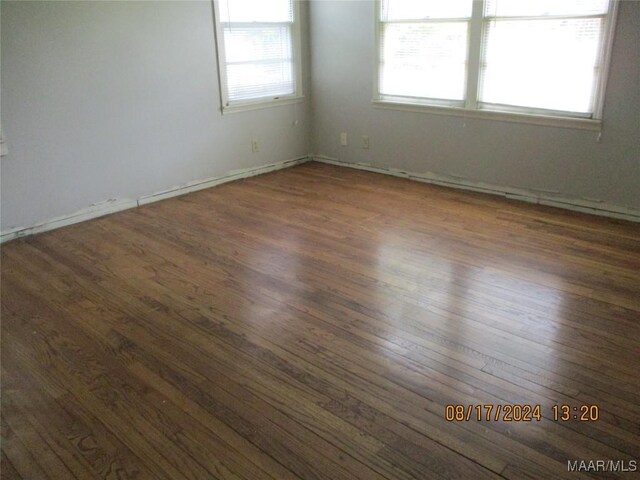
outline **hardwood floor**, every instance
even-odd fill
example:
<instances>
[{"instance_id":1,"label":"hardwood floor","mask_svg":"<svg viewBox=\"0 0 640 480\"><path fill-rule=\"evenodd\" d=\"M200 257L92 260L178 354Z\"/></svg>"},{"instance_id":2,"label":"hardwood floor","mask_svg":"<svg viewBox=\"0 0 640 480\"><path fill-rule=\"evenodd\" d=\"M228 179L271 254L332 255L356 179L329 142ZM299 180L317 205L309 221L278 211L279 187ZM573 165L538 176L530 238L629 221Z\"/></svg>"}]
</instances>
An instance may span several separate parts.
<instances>
[{"instance_id":1,"label":"hardwood floor","mask_svg":"<svg viewBox=\"0 0 640 480\"><path fill-rule=\"evenodd\" d=\"M497 479L589 478L594 473L567 472L567 460L638 460L640 456L640 225L605 219L310 162L294 168L225 185L2 245L2 478L275 479ZM445 421L446 405L541 405L541 419L527 422L492 420ZM552 405L598 405L598 421L553 421ZM597 478L633 478L633 473L608 472Z\"/></svg>"}]
</instances>

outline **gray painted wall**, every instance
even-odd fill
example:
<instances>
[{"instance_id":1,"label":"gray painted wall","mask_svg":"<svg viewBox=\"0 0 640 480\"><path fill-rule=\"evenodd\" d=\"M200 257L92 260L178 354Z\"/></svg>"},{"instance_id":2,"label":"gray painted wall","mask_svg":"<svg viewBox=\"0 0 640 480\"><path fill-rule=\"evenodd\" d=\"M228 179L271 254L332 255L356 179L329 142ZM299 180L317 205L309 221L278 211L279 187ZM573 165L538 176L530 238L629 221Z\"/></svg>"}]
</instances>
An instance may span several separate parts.
<instances>
[{"instance_id":1,"label":"gray painted wall","mask_svg":"<svg viewBox=\"0 0 640 480\"><path fill-rule=\"evenodd\" d=\"M605 101L604 124L601 143L596 142L597 132L474 119L429 114L377 109L372 106L374 55L374 7L371 1L312 1L310 15L311 21L313 128L313 153L351 162L369 163L374 166L399 168L416 173L433 173L458 177L469 181L548 192L574 199L600 200L618 206L640 209L640 1L622 1L614 44L611 69ZM350 133L350 146L339 147L339 132ZM370 136L371 150L362 150L360 138L365 134Z\"/></svg>"},{"instance_id":2,"label":"gray painted wall","mask_svg":"<svg viewBox=\"0 0 640 480\"><path fill-rule=\"evenodd\" d=\"M1 158L1 227L4 232L12 227L29 226L58 216L70 214L106 199L135 198L204 178L219 176L234 170L292 159L308 154L309 102L221 116L215 50L211 1L105 2L15 2L2 0L1 23L2 122L10 154ZM252 155L250 138L258 138L260 152ZM303 10L303 32L308 17ZM308 42L303 38L303 49L308 49ZM308 77L305 92L309 93Z\"/></svg>"},{"instance_id":3,"label":"gray painted wall","mask_svg":"<svg viewBox=\"0 0 640 480\"><path fill-rule=\"evenodd\" d=\"M34 225L55 217L70 214L107 199L135 198L201 179L223 175L231 171L295 158L312 152L347 161L456 176L468 181L554 192L570 198L598 199L618 206L640 208L640 2L622 1L605 110L605 125L601 144L593 132L426 114L375 109L371 106L373 70L373 2L316 0L311 3L311 68L303 62L307 98L312 92L312 102L221 116L210 1L106 2L16 2L3 0L1 19L1 117L10 154L1 158L1 230ZM360 149L359 137L365 133L371 137L371 150ZM339 135L343 131L350 132L350 147L339 147ZM251 154L250 138L258 138L261 153ZM310 52L308 38L303 34L303 51ZM303 32L307 30L306 7L303 11Z\"/></svg>"}]
</instances>

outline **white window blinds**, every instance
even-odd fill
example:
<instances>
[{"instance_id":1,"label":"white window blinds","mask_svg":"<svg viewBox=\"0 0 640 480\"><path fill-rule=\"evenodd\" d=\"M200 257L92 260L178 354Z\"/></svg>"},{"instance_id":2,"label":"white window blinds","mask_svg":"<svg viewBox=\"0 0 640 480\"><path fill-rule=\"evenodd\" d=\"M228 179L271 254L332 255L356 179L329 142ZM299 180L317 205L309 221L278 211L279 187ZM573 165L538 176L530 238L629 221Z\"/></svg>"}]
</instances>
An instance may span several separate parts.
<instances>
[{"instance_id":1,"label":"white window blinds","mask_svg":"<svg viewBox=\"0 0 640 480\"><path fill-rule=\"evenodd\" d=\"M419 104L566 117L601 118L607 62L611 44L615 0L380 0L379 19L378 78L376 100L383 102Z\"/></svg>"},{"instance_id":2,"label":"white window blinds","mask_svg":"<svg viewBox=\"0 0 640 480\"><path fill-rule=\"evenodd\" d=\"M223 51L219 58L225 67L220 69L224 84L223 96L227 106L235 104L263 100L275 99L296 94L296 63L294 57L294 25L295 17L293 0L220 0L218 4L219 22L223 36Z\"/></svg>"},{"instance_id":3,"label":"white window blinds","mask_svg":"<svg viewBox=\"0 0 640 480\"><path fill-rule=\"evenodd\" d=\"M609 6L607 0L539 0L533 1L511 0L487 0L485 4L484 21L484 55L481 63L479 97L480 104L491 104L568 112L590 116L594 110L595 95L602 68L602 46Z\"/></svg>"},{"instance_id":4,"label":"white window blinds","mask_svg":"<svg viewBox=\"0 0 640 480\"><path fill-rule=\"evenodd\" d=\"M395 97L424 98L457 101L464 100L469 23L472 10L472 0L454 0L440 1L418 0L382 0L381 5L379 79L380 94Z\"/></svg>"}]
</instances>

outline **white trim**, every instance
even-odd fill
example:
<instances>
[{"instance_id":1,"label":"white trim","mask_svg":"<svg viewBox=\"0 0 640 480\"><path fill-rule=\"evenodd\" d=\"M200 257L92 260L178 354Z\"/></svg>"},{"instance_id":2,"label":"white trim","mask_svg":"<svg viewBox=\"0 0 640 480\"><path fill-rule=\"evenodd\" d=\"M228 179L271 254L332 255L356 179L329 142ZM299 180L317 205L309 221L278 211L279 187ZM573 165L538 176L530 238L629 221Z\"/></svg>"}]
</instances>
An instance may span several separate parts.
<instances>
[{"instance_id":1,"label":"white trim","mask_svg":"<svg viewBox=\"0 0 640 480\"><path fill-rule=\"evenodd\" d=\"M635 222L640 222L640 210L632 208L609 204L595 200L566 198L552 195L547 192L534 191L533 189L500 186L478 182L471 182L457 177L429 172L423 173L415 173L399 169L380 167L359 163L352 163L321 155L313 155L311 160L323 163L399 177L421 182L453 188L490 194L531 203L549 206L601 216Z\"/></svg>"},{"instance_id":2,"label":"white trim","mask_svg":"<svg viewBox=\"0 0 640 480\"><path fill-rule=\"evenodd\" d=\"M602 121L590 119L526 114L526 113L461 108L411 103L393 102L381 100L372 100L374 108L406 111L430 114L483 119L506 122L522 123L546 126L598 131L602 130Z\"/></svg>"},{"instance_id":3,"label":"white trim","mask_svg":"<svg viewBox=\"0 0 640 480\"><path fill-rule=\"evenodd\" d=\"M112 199L97 203L76 212L58 217L27 227L16 227L0 232L0 244L14 239L52 230L128 209L137 207L219 185L225 183L255 176L305 163L311 159L309 155L294 159L230 172L225 175L196 181L181 186L177 186L167 190L149 195L142 196L137 199Z\"/></svg>"},{"instance_id":4,"label":"white trim","mask_svg":"<svg viewBox=\"0 0 640 480\"><path fill-rule=\"evenodd\" d=\"M58 216L43 222L27 227L16 227L5 230L0 234L0 243L4 243L11 240L18 238L59 228L128 209L139 206L135 199L110 199L103 202L96 203L88 207L67 215Z\"/></svg>"},{"instance_id":5,"label":"white trim","mask_svg":"<svg viewBox=\"0 0 640 480\"><path fill-rule=\"evenodd\" d=\"M293 52L295 64L295 76L296 74L295 84L296 90L295 95L300 98L304 97L302 59L303 54L302 39L302 7L299 0L293 0L294 16L294 20L293 31L294 35L292 40L293 46Z\"/></svg>"},{"instance_id":6,"label":"white trim","mask_svg":"<svg viewBox=\"0 0 640 480\"><path fill-rule=\"evenodd\" d=\"M214 177L207 179L199 180L161 192L157 192L153 194L139 197L138 202L140 206L155 202L161 200L212 187L220 184L251 177L279 170L301 164L310 161L310 156L306 155L295 159L278 162L262 166L254 167L232 171L220 177Z\"/></svg>"},{"instance_id":7,"label":"white trim","mask_svg":"<svg viewBox=\"0 0 640 480\"><path fill-rule=\"evenodd\" d=\"M465 108L465 100L443 99L445 98L440 99L425 97L419 97L392 95L380 95L378 99L372 100L375 102L380 102L390 104L394 104L411 105L431 107L444 107L457 109L461 109Z\"/></svg>"},{"instance_id":8,"label":"white trim","mask_svg":"<svg viewBox=\"0 0 640 480\"><path fill-rule=\"evenodd\" d=\"M291 0L293 11L293 22L240 22L249 25L265 25L291 24L292 59L294 64L294 80L295 92L289 95L271 98L261 98L253 100L229 102L228 92L224 38L222 24L229 24L220 20L219 0L212 0L213 6L214 25L216 45L216 55L220 94L220 111L224 114L258 109L295 103L300 102L304 98L303 94L301 28L301 11L300 0Z\"/></svg>"},{"instance_id":9,"label":"white trim","mask_svg":"<svg viewBox=\"0 0 640 480\"><path fill-rule=\"evenodd\" d=\"M472 16L468 24L468 38L466 68L466 74L464 90L466 99L465 104L465 108L473 110L477 109L480 75L479 75L483 44L483 30L482 11L484 7L484 2L474 1L472 5Z\"/></svg>"},{"instance_id":10,"label":"white trim","mask_svg":"<svg viewBox=\"0 0 640 480\"><path fill-rule=\"evenodd\" d=\"M562 14L558 15L548 14L544 14L533 16L529 15L519 16L506 16L488 15L483 17L487 22L500 21L528 21L532 20L536 21L559 20L588 19L601 18L607 14L601 13L597 13L595 14L580 14L572 15Z\"/></svg>"},{"instance_id":11,"label":"white trim","mask_svg":"<svg viewBox=\"0 0 640 480\"><path fill-rule=\"evenodd\" d=\"M617 22L619 0L611 0L605 27L604 38L600 55L602 56L601 65L602 67L599 74L598 85L595 92L594 119L602 119L604 112L604 104L606 91L606 87L609 75L615 30Z\"/></svg>"},{"instance_id":12,"label":"white trim","mask_svg":"<svg viewBox=\"0 0 640 480\"><path fill-rule=\"evenodd\" d=\"M218 0L211 0L213 7L213 18L216 49L216 56L218 77L219 81L220 97L220 111L223 112L228 98L227 91L227 79L224 67L226 65L225 46L224 48L223 30L221 27L219 6L218 5Z\"/></svg>"},{"instance_id":13,"label":"white trim","mask_svg":"<svg viewBox=\"0 0 640 480\"><path fill-rule=\"evenodd\" d=\"M224 105L226 104L227 92L227 85L226 76L224 70L221 66L226 64L222 29L218 20L220 17L219 9L217 0L211 0L212 5L214 34L215 40L216 62L219 86L220 102L220 111L224 113Z\"/></svg>"},{"instance_id":14,"label":"white trim","mask_svg":"<svg viewBox=\"0 0 640 480\"><path fill-rule=\"evenodd\" d=\"M375 0L372 2L374 10L373 20L374 22L374 47L373 52L374 56L373 61L373 91L374 100L380 98L380 69L381 61L380 63L381 53L380 49L381 45L381 23L380 19L381 13L381 0Z\"/></svg>"},{"instance_id":15,"label":"white trim","mask_svg":"<svg viewBox=\"0 0 640 480\"><path fill-rule=\"evenodd\" d=\"M381 23L406 24L419 24L442 23L459 23L468 22L472 17L446 17L442 18L438 17L424 17L426 18L405 19L401 19L381 20Z\"/></svg>"},{"instance_id":16,"label":"white trim","mask_svg":"<svg viewBox=\"0 0 640 480\"><path fill-rule=\"evenodd\" d=\"M381 23L381 0L374 0L374 21L375 27L373 99L374 106L386 108L442 114L450 111L449 115L476 118L486 118L502 121L601 131L606 85L609 73L611 57L619 0L610 0L608 13L604 14L576 16L560 16L524 17L529 20L563 18L605 18L605 23L600 54L600 71L597 84L594 88L594 98L593 113L587 118L580 118L579 114L531 109L523 107L506 107L494 106L492 110L482 109L478 97L480 89L480 68L484 55L484 29L487 23L496 20L508 20L521 17L484 17L485 0L474 0L471 19L452 19L469 22L465 86L465 108L447 104L452 102L445 100L436 100L424 98L402 100L401 98L386 96L380 92ZM425 19L413 20L389 21L392 23L411 22L453 21L451 19ZM476 46L479 33L481 38ZM508 110L521 110L512 113ZM415 109L406 108L413 105ZM480 116L475 114L481 110Z\"/></svg>"},{"instance_id":17,"label":"white trim","mask_svg":"<svg viewBox=\"0 0 640 480\"><path fill-rule=\"evenodd\" d=\"M226 115L236 113L267 108L300 103L304 101L305 97L303 96L288 96L275 99L263 100L252 102L232 104L222 108L222 113Z\"/></svg>"}]
</instances>

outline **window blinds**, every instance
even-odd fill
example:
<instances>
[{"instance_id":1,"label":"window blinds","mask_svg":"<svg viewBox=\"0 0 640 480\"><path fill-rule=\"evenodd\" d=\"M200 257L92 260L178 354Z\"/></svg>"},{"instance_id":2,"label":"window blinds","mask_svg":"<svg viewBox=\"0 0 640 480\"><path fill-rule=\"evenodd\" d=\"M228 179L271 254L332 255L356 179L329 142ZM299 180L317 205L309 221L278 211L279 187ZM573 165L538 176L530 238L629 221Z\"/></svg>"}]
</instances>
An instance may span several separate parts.
<instances>
[{"instance_id":1,"label":"window blinds","mask_svg":"<svg viewBox=\"0 0 640 480\"><path fill-rule=\"evenodd\" d=\"M445 1L421 0L383 0L381 4L379 78L379 86L380 94L386 96L437 99L460 101L464 100L469 25L472 9L472 0L449 0Z\"/></svg>"},{"instance_id":2,"label":"window blinds","mask_svg":"<svg viewBox=\"0 0 640 480\"><path fill-rule=\"evenodd\" d=\"M293 48L293 27L294 21L293 0L220 0L219 5L220 24L223 30L227 102L231 104L262 99L271 99L296 93L296 73Z\"/></svg>"},{"instance_id":3,"label":"window blinds","mask_svg":"<svg viewBox=\"0 0 640 480\"><path fill-rule=\"evenodd\" d=\"M380 0L377 99L383 101L445 106L568 117L599 118L602 113L602 100L614 19L615 5L611 0Z\"/></svg>"},{"instance_id":4,"label":"window blinds","mask_svg":"<svg viewBox=\"0 0 640 480\"><path fill-rule=\"evenodd\" d=\"M500 105L569 112L590 116L594 109L595 96L602 67L601 48L609 6L607 0L538 0L534 1L510 0L485 0L483 54L480 70L479 93L480 105Z\"/></svg>"}]
</instances>

